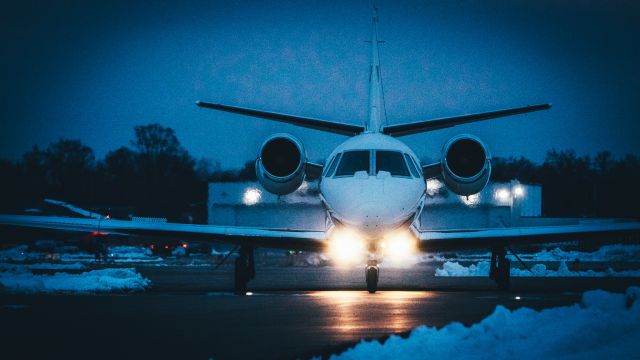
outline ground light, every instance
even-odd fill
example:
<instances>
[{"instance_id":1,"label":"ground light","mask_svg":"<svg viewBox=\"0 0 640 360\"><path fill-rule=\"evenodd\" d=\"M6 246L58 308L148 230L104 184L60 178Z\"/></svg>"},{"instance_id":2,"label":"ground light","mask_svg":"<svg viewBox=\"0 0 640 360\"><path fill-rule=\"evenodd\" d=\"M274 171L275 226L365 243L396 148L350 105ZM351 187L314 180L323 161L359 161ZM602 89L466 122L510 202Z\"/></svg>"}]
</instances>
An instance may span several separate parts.
<instances>
[{"instance_id":1,"label":"ground light","mask_svg":"<svg viewBox=\"0 0 640 360\"><path fill-rule=\"evenodd\" d=\"M524 196L524 187L520 185L516 185L518 186L515 186L513 192L515 197L520 198Z\"/></svg>"},{"instance_id":2,"label":"ground light","mask_svg":"<svg viewBox=\"0 0 640 360\"><path fill-rule=\"evenodd\" d=\"M498 200L504 203L509 201L509 200L511 196L510 192L506 189L502 188L503 189L498 189L495 194L497 200Z\"/></svg>"},{"instance_id":3,"label":"ground light","mask_svg":"<svg viewBox=\"0 0 640 360\"><path fill-rule=\"evenodd\" d=\"M247 188L244 193L243 195L243 199L242 200L245 205L254 205L260 201L262 195L260 190L255 188Z\"/></svg>"}]
</instances>

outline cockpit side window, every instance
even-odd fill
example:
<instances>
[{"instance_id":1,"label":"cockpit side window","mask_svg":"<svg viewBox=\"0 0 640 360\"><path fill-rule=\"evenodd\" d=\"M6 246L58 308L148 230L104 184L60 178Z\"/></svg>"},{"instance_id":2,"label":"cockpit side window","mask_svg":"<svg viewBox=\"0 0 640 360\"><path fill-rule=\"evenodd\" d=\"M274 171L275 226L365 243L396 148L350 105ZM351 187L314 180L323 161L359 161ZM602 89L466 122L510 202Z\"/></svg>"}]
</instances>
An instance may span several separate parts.
<instances>
[{"instance_id":1,"label":"cockpit side window","mask_svg":"<svg viewBox=\"0 0 640 360\"><path fill-rule=\"evenodd\" d=\"M332 161L324 175L326 177L331 177L333 174L339 162L342 155L342 153L338 153L337 155L333 157Z\"/></svg>"},{"instance_id":2,"label":"cockpit side window","mask_svg":"<svg viewBox=\"0 0 640 360\"><path fill-rule=\"evenodd\" d=\"M409 169L414 177L419 178L420 176L420 174L417 168L415 163L411 157L411 156L405 153L404 156L407 163L408 163Z\"/></svg>"},{"instance_id":3,"label":"cockpit side window","mask_svg":"<svg viewBox=\"0 0 640 360\"><path fill-rule=\"evenodd\" d=\"M410 177L410 174L404 159L402 153L395 151L376 150L376 166L375 175L380 171L385 171L389 172L393 176L401 176Z\"/></svg>"},{"instance_id":4,"label":"cockpit side window","mask_svg":"<svg viewBox=\"0 0 640 360\"><path fill-rule=\"evenodd\" d=\"M337 168L335 176L353 176L356 172L360 171L364 171L369 174L370 158L370 150L357 150L355 151L348 151L343 153L342 158Z\"/></svg>"}]
</instances>

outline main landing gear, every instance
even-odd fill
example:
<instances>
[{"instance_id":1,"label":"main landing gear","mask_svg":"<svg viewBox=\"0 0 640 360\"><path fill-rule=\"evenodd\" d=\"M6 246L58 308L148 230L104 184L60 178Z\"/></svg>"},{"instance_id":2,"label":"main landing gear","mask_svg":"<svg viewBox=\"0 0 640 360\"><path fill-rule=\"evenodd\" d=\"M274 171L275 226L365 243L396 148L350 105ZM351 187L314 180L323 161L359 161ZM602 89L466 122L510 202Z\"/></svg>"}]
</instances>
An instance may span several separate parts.
<instances>
[{"instance_id":1,"label":"main landing gear","mask_svg":"<svg viewBox=\"0 0 640 360\"><path fill-rule=\"evenodd\" d=\"M377 290L379 275L379 268L376 260L368 260L367 265L365 268L365 273L368 293L375 293Z\"/></svg>"},{"instance_id":2,"label":"main landing gear","mask_svg":"<svg viewBox=\"0 0 640 360\"><path fill-rule=\"evenodd\" d=\"M506 257L506 252L504 247L497 247L492 250L490 269L489 277L496 282L498 289L505 291L509 289L510 285L510 261Z\"/></svg>"},{"instance_id":3,"label":"main landing gear","mask_svg":"<svg viewBox=\"0 0 640 360\"><path fill-rule=\"evenodd\" d=\"M246 246L240 246L239 255L235 262L234 290L237 295L245 295L247 291L247 286L249 281L255 278L255 273L254 252L252 247Z\"/></svg>"}]
</instances>

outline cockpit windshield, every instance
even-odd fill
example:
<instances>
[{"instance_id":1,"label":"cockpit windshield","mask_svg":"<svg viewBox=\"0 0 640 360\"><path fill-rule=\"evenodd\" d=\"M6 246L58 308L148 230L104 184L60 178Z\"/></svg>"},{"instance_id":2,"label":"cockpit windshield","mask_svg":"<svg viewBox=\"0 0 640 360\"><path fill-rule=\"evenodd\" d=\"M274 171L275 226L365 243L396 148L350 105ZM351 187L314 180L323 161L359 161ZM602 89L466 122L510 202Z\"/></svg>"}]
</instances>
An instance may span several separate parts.
<instances>
[{"instance_id":1,"label":"cockpit windshield","mask_svg":"<svg viewBox=\"0 0 640 360\"><path fill-rule=\"evenodd\" d=\"M379 171L385 171L389 172L393 176L404 176L409 177L411 176L408 169L404 159L402 153L396 151L392 151L376 150L376 162L375 160L376 167L375 174L378 174Z\"/></svg>"},{"instance_id":2,"label":"cockpit windshield","mask_svg":"<svg viewBox=\"0 0 640 360\"><path fill-rule=\"evenodd\" d=\"M336 172L335 176L353 176L356 172L360 171L364 171L369 174L370 160L370 150L359 150L357 151L350 151L344 152L341 160Z\"/></svg>"},{"instance_id":3,"label":"cockpit windshield","mask_svg":"<svg viewBox=\"0 0 640 360\"><path fill-rule=\"evenodd\" d=\"M380 171L384 171L395 177L410 177L420 178L420 174L416 168L415 164L409 155L398 151L388 150L350 150L342 153L338 153L332 160L323 177L345 177L354 176L356 172L363 171L369 175L373 174L377 175Z\"/></svg>"}]
</instances>

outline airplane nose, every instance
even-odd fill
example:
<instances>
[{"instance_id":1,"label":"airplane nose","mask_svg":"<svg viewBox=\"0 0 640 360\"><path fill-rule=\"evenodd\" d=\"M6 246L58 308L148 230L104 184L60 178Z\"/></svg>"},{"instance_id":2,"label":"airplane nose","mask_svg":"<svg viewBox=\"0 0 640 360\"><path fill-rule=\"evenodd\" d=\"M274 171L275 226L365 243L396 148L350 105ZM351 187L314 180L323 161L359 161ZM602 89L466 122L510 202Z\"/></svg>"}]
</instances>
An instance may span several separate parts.
<instances>
[{"instance_id":1,"label":"airplane nose","mask_svg":"<svg viewBox=\"0 0 640 360\"><path fill-rule=\"evenodd\" d=\"M383 215L384 211L384 207L379 204L375 203L366 203L360 207L359 211L362 229L362 231L371 235L377 234L383 230L383 226L384 220Z\"/></svg>"}]
</instances>

